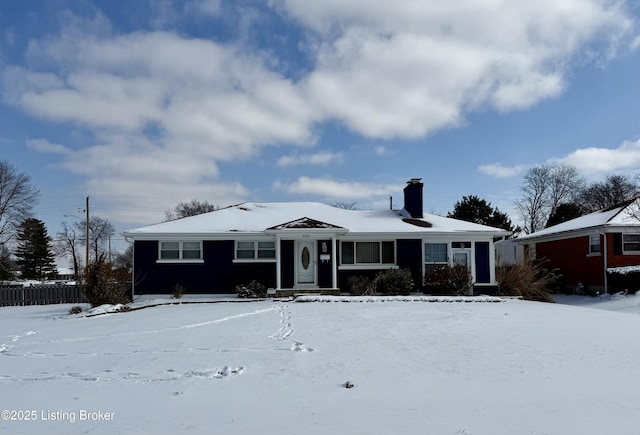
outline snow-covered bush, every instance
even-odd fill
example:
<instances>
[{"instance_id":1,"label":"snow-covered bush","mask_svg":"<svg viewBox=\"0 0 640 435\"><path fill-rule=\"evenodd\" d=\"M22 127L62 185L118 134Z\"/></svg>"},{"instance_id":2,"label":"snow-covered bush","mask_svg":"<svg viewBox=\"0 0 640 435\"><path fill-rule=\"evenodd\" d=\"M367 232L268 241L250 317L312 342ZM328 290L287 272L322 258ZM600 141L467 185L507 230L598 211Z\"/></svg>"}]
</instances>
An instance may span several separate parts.
<instances>
[{"instance_id":1,"label":"snow-covered bush","mask_svg":"<svg viewBox=\"0 0 640 435\"><path fill-rule=\"evenodd\" d=\"M461 296L469 294L474 284L472 276L468 267L464 265L442 265L434 268L427 272L425 276L425 283L426 291L432 294Z\"/></svg>"},{"instance_id":2,"label":"snow-covered bush","mask_svg":"<svg viewBox=\"0 0 640 435\"><path fill-rule=\"evenodd\" d=\"M241 284L236 286L236 292L240 298L265 298L267 295L267 290L266 286L255 280L253 280L246 284Z\"/></svg>"},{"instance_id":3,"label":"snow-covered bush","mask_svg":"<svg viewBox=\"0 0 640 435\"><path fill-rule=\"evenodd\" d=\"M609 269L608 272L608 276L609 292L613 293L618 292L623 292L627 294L635 294L640 288L640 271L637 266L633 266L629 267L624 267Z\"/></svg>"},{"instance_id":4,"label":"snow-covered bush","mask_svg":"<svg viewBox=\"0 0 640 435\"><path fill-rule=\"evenodd\" d=\"M498 267L496 270L496 279L499 285L500 294L514 296L519 296L526 300L530 300L554 303L553 299L549 293L551 288L559 277L557 271L542 268L541 264L530 261L526 261L510 265Z\"/></svg>"},{"instance_id":5,"label":"snow-covered bush","mask_svg":"<svg viewBox=\"0 0 640 435\"><path fill-rule=\"evenodd\" d=\"M127 285L116 280L113 271L112 265L105 261L105 257L103 253L98 259L88 265L86 272L86 285L84 289L84 294L90 304L94 307L106 304L126 304L130 302L127 296Z\"/></svg>"},{"instance_id":6,"label":"snow-covered bush","mask_svg":"<svg viewBox=\"0 0 640 435\"><path fill-rule=\"evenodd\" d=\"M410 271L406 269L388 269L388 270L378 273L372 284L376 292L383 295L409 295L413 286L413 282Z\"/></svg>"}]
</instances>

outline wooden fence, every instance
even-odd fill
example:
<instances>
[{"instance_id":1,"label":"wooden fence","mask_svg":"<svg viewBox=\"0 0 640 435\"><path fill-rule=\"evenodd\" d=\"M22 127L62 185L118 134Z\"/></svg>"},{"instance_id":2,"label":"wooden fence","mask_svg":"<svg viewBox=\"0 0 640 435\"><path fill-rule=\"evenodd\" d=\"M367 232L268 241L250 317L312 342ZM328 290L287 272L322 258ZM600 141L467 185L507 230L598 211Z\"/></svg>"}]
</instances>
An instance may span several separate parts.
<instances>
[{"instance_id":1,"label":"wooden fence","mask_svg":"<svg viewBox=\"0 0 640 435\"><path fill-rule=\"evenodd\" d=\"M40 285L27 287L17 286L8 286L4 287L0 286L0 306L44 305L66 303L86 303L87 301L82 292L83 286L79 285Z\"/></svg>"}]
</instances>

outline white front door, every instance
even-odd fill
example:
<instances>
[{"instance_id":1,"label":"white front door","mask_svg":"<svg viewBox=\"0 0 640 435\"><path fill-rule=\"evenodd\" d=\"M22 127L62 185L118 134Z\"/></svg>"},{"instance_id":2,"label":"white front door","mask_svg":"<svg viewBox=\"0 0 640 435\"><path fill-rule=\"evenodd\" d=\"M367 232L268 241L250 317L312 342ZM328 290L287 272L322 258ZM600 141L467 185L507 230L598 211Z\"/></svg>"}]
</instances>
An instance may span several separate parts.
<instances>
[{"instance_id":1,"label":"white front door","mask_svg":"<svg viewBox=\"0 0 640 435\"><path fill-rule=\"evenodd\" d=\"M311 286L316 284L316 258L315 241L296 241L296 285Z\"/></svg>"}]
</instances>

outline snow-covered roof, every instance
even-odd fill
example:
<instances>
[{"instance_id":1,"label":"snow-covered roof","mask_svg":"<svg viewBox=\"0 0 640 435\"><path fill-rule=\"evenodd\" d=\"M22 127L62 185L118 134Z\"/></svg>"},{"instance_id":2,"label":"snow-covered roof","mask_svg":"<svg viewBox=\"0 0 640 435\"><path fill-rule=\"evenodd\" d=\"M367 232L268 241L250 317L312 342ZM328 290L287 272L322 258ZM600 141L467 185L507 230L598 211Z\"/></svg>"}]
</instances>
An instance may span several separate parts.
<instances>
[{"instance_id":1,"label":"snow-covered roof","mask_svg":"<svg viewBox=\"0 0 640 435\"><path fill-rule=\"evenodd\" d=\"M640 228L640 222L637 211L639 206L638 199L636 200L615 208L592 213L549 227L531 234L519 237L517 240L521 241L546 237L560 236L566 233L571 233L588 230L628 227L635 227Z\"/></svg>"},{"instance_id":2,"label":"snow-covered roof","mask_svg":"<svg viewBox=\"0 0 640 435\"><path fill-rule=\"evenodd\" d=\"M285 202L280 203L244 203L207 213L130 230L125 232L125 236L134 238L145 238L152 235L187 234L214 235L233 233L259 233L267 231L284 231L311 227L315 229L354 233L476 233L500 236L509 235L507 231L496 228L430 214L425 214L423 219L413 219L403 210L346 210L315 202Z\"/></svg>"}]
</instances>

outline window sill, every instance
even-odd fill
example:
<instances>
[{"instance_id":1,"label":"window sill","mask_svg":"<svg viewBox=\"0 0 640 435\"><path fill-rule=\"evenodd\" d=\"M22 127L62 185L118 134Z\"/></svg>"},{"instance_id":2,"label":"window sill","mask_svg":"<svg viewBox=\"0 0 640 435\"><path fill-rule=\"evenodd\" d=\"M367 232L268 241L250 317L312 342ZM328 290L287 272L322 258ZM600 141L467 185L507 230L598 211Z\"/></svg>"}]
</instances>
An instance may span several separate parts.
<instances>
[{"instance_id":1,"label":"window sill","mask_svg":"<svg viewBox=\"0 0 640 435\"><path fill-rule=\"evenodd\" d=\"M601 256L601 253L599 252L595 252L597 253L590 253L585 256L589 257L597 257Z\"/></svg>"},{"instance_id":2,"label":"window sill","mask_svg":"<svg viewBox=\"0 0 640 435\"><path fill-rule=\"evenodd\" d=\"M234 258L233 263L275 263L277 259L273 258L275 259L235 259Z\"/></svg>"},{"instance_id":3,"label":"window sill","mask_svg":"<svg viewBox=\"0 0 640 435\"><path fill-rule=\"evenodd\" d=\"M164 260L156 260L156 263L161 264L200 264L204 263L204 259L166 259Z\"/></svg>"},{"instance_id":4,"label":"window sill","mask_svg":"<svg viewBox=\"0 0 640 435\"><path fill-rule=\"evenodd\" d=\"M354 265L348 264L346 265L341 265L337 268L340 270L370 270L391 269L396 269L400 266L393 264L358 264Z\"/></svg>"}]
</instances>

